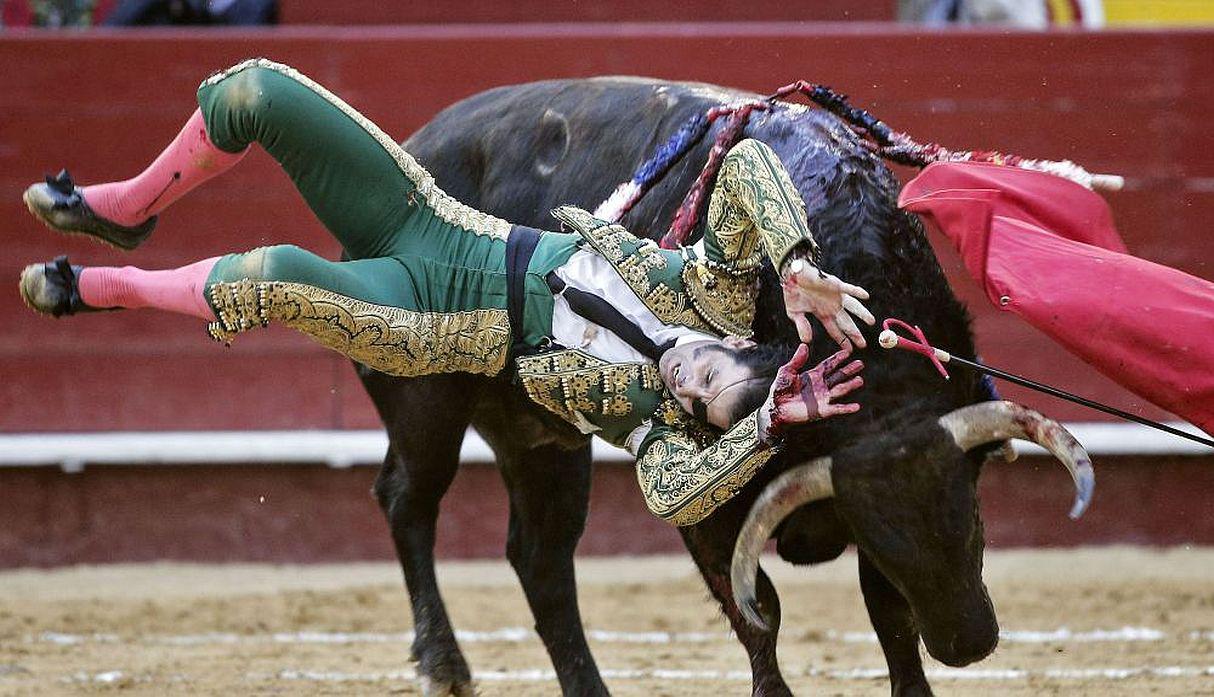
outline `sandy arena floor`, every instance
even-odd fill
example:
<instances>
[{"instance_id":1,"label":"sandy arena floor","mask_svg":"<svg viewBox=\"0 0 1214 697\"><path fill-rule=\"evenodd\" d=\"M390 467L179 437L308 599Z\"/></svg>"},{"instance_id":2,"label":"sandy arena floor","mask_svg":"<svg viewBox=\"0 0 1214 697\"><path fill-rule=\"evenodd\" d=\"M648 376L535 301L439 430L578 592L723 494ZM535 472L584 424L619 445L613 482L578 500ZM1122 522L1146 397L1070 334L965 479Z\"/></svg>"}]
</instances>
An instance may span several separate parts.
<instances>
[{"instance_id":1,"label":"sandy arena floor","mask_svg":"<svg viewBox=\"0 0 1214 697\"><path fill-rule=\"evenodd\" d=\"M396 566L387 564L294 567L151 564L0 573L0 695L38 695L87 693L227 695L294 694L417 694L408 652L409 618ZM1132 548L989 552L986 575L1005 633L994 657L957 672L928 661L934 687L940 695L1214 695L1214 549L1154 551ZM616 695L749 694L747 662L685 558L586 559L579 568L582 607L595 656ZM799 694L888 695L884 663L866 620L854 573L854 558L846 557L814 572L765 561L783 597L785 615L781 652L785 674ZM512 573L503 562L465 562L440 565L440 579L464 649L483 695L551 695L559 692Z\"/></svg>"}]
</instances>

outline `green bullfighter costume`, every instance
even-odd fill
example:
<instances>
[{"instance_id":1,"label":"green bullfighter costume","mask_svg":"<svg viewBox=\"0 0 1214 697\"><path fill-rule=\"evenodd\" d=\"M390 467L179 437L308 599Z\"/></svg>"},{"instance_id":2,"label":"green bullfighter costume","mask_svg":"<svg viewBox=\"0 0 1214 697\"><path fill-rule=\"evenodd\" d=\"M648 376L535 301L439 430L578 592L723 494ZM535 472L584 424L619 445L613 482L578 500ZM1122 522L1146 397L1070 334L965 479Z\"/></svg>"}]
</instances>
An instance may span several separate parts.
<instances>
[{"instance_id":1,"label":"green bullfighter costume","mask_svg":"<svg viewBox=\"0 0 1214 697\"><path fill-rule=\"evenodd\" d=\"M350 260L335 263L293 246L273 246L221 258L208 278L206 294L218 320L208 328L214 338L227 342L242 330L276 321L301 331L324 345L389 375L410 376L459 371L495 376L516 358L518 378L530 398L569 422L633 452L638 457L638 478L652 512L678 526L698 522L740 489L775 451L760 440L755 411L721 435L689 417L665 388L656 366L649 362L609 363L578 349L550 350L554 297L545 277L582 248L592 248L609 262L622 280L660 321L719 335L750 335L756 277L763 253L780 268L791 253L815 253L802 201L777 157L762 143L745 139L727 155L711 198L702 256L691 249L668 251L577 208L563 206L552 213L574 233L537 232L464 206L437 187L432 176L383 131L320 85L287 66L256 58L205 79L197 95L210 140L223 151L238 152L257 141L282 165L319 219L338 238ZM508 240L512 234L531 240L535 247L517 281L517 317L512 331L507 266Z\"/></svg>"}]
</instances>

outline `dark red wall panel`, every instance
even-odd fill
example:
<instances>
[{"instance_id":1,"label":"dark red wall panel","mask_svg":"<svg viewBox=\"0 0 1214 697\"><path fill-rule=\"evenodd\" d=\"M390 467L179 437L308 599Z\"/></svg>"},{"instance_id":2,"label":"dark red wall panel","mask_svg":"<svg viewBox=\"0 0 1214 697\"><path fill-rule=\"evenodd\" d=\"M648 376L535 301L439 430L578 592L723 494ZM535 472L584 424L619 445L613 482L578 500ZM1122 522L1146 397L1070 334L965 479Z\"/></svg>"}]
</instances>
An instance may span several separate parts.
<instances>
[{"instance_id":1,"label":"dark red wall panel","mask_svg":"<svg viewBox=\"0 0 1214 697\"><path fill-rule=\"evenodd\" d=\"M5 502L0 530L0 567L157 560L303 562L392 558L393 553L387 527L370 493L375 468L337 470L313 466L153 467L96 466L72 475L50 468L0 469L0 485ZM1066 519L1071 493L1069 477L1059 465L1043 458L1024 458L1013 464L987 465L980 484L987 543L997 547L1130 543L1165 545L1214 543L1214 519L1208 515L1210 492L1214 492L1214 471L1204 459L1101 458L1096 498L1087 514L1079 522ZM682 550L676 529L647 513L629 466L603 466L596 468L587 528L577 553L585 555L650 554ZM499 475L492 466L462 467L444 501L438 527L437 554L443 558L500 557L504 552L508 503Z\"/></svg>"},{"instance_id":2,"label":"dark red wall panel","mask_svg":"<svg viewBox=\"0 0 1214 697\"><path fill-rule=\"evenodd\" d=\"M332 256L337 251L270 159L259 153L171 209L146 246L130 255L48 232L27 215L18 196L27 183L66 164L84 182L133 174L160 149L194 108L193 90L205 74L255 54L294 64L338 93L401 139L448 103L492 86L544 78L620 73L717 82L764 92L801 76L839 87L896 127L951 145L1000 148L1028 155L1075 159L1096 170L1126 174L1128 189L1109 197L1131 251L1206 277L1214 276L1214 246L1209 243L1209 221L1214 219L1214 135L1214 83L1208 71L1214 32L1009 33L958 32L946 35L857 26L776 24L560 25L252 31L55 34L11 32L0 37L0 209L5 248L0 276L14 282L22 265L68 251L75 262L164 266L271 243L294 242ZM0 430L232 428L341 428L374 426L375 416L343 361L287 332L251 332L226 350L204 338L201 322L143 312L49 320L28 313L10 286L0 294ZM989 362L1156 417L1163 414L1121 390L1014 318L990 309L949 251L941 256L959 292L972 303L981 350ZM1097 419L1092 412L1007 389L1065 419Z\"/></svg>"}]
</instances>

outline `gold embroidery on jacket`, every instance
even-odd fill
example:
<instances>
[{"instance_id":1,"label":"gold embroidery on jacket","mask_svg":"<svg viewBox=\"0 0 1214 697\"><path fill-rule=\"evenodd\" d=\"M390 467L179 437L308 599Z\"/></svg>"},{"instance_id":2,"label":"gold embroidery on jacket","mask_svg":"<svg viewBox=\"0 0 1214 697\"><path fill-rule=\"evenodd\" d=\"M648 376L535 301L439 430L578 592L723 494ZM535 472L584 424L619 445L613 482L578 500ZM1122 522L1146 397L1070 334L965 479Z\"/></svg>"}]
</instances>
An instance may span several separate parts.
<instances>
[{"instance_id":1,"label":"gold embroidery on jacket","mask_svg":"<svg viewBox=\"0 0 1214 697\"><path fill-rule=\"evenodd\" d=\"M638 481L649 508L656 515L676 525L689 525L699 522L742 489L760 467L775 454L776 450L759 444L757 412L749 415L735 425L713 444L709 435L673 432L656 439L637 462Z\"/></svg>"},{"instance_id":2,"label":"gold embroidery on jacket","mask_svg":"<svg viewBox=\"0 0 1214 697\"><path fill-rule=\"evenodd\" d=\"M625 416L632 412L632 405L624 395L616 394L602 400L602 414L609 416Z\"/></svg>"},{"instance_id":3,"label":"gold embroidery on jacket","mask_svg":"<svg viewBox=\"0 0 1214 697\"><path fill-rule=\"evenodd\" d=\"M673 397L669 397L661 402L656 410L654 416L663 424L667 426L682 426L688 423L689 419L679 403Z\"/></svg>"},{"instance_id":4,"label":"gold embroidery on jacket","mask_svg":"<svg viewBox=\"0 0 1214 697\"><path fill-rule=\"evenodd\" d=\"M664 390L660 374L656 366L648 363L624 363L612 364L577 350L565 350L531 356L522 356L517 359L519 379L531 399L571 423L580 427L591 417L601 414L607 416L628 416L634 409L627 393L634 386L646 391ZM596 402L590 395L595 386L604 396Z\"/></svg>"},{"instance_id":5,"label":"gold embroidery on jacket","mask_svg":"<svg viewBox=\"0 0 1214 697\"><path fill-rule=\"evenodd\" d=\"M756 270L760 261L757 245L761 239L768 256L779 270L789 251L802 242L809 242L812 258L817 259L818 249L809 229L804 202L775 153L766 144L748 138L735 146L724 159L710 200L707 221L716 235L722 258L728 260L734 271L743 272Z\"/></svg>"},{"instance_id":6,"label":"gold embroidery on jacket","mask_svg":"<svg viewBox=\"0 0 1214 697\"><path fill-rule=\"evenodd\" d=\"M253 58L237 64L227 69L213 74L203 81L203 86L211 85L251 67L260 67L280 73L297 82L314 92L344 113L377 141L394 160L400 169L414 185L416 194L423 196L438 218L444 221L475 233L505 240L512 226L509 222L470 207L456 200L436 185L433 176L410 155L394 140L371 121L328 90L294 68L263 58Z\"/></svg>"},{"instance_id":7,"label":"gold embroidery on jacket","mask_svg":"<svg viewBox=\"0 0 1214 697\"><path fill-rule=\"evenodd\" d=\"M569 422L581 428L587 424L582 412L592 410L595 404L587 399L578 399L576 395L587 395L593 383L590 373L585 369L606 365L606 362L583 352L570 350L527 356L520 356L517 360L519 378L524 389L532 400Z\"/></svg>"},{"instance_id":8,"label":"gold embroidery on jacket","mask_svg":"<svg viewBox=\"0 0 1214 697\"><path fill-rule=\"evenodd\" d=\"M237 333L275 320L296 329L324 345L377 370L395 376L413 376L458 371L495 376L505 365L510 342L509 322L505 309L484 309L454 312L420 312L366 302L310 285L291 282L255 282L245 279L236 282L211 284L208 293L218 319L207 327L214 339L230 343Z\"/></svg>"},{"instance_id":9,"label":"gold embroidery on jacket","mask_svg":"<svg viewBox=\"0 0 1214 697\"><path fill-rule=\"evenodd\" d=\"M749 337L753 332L751 327L755 312L754 299L758 292L758 274L749 273L740 275L719 271L697 261L684 266L682 277L685 290L693 308L713 329L722 334Z\"/></svg>"},{"instance_id":10,"label":"gold embroidery on jacket","mask_svg":"<svg viewBox=\"0 0 1214 697\"><path fill-rule=\"evenodd\" d=\"M562 206L552 211L553 216L573 228L614 268L625 283L651 312L663 323L683 326L705 332L720 331L715 329L717 323L725 324L722 319L710 323L696 311L685 292L681 292L660 281L650 281L649 270L665 270L670 264L664 253L651 241L638 238L618 224L608 224L584 210L571 206ZM625 242L636 246L636 251L629 253L624 249Z\"/></svg>"},{"instance_id":11,"label":"gold embroidery on jacket","mask_svg":"<svg viewBox=\"0 0 1214 697\"><path fill-rule=\"evenodd\" d=\"M737 184L727 184L726 172L722 170L710 201L707 220L714 233L723 257L730 260L729 266L738 271L755 271L761 262L758 246L759 236L749 215L728 194L724 187Z\"/></svg>"}]
</instances>

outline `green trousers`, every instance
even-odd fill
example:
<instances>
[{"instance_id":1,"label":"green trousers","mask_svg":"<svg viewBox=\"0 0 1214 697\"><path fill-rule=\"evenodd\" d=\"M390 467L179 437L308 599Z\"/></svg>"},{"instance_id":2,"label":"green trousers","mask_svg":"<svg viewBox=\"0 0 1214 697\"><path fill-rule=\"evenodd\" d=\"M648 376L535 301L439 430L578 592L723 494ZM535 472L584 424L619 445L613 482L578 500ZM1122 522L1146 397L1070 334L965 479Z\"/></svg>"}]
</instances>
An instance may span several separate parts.
<instances>
[{"instance_id":1,"label":"green trousers","mask_svg":"<svg viewBox=\"0 0 1214 697\"><path fill-rule=\"evenodd\" d=\"M457 202L435 185L433 177L383 131L324 88L288 66L254 58L206 79L197 92L210 141L221 149L236 153L257 142L281 164L320 221L340 242L349 261L333 262L289 244L223 256L208 278L207 297L218 319L209 329L213 337L228 342L240 331L274 321L293 327L325 345L386 374L408 376L459 371L493 375L504 369L512 340L507 312L505 250L511 224ZM525 278L523 342L536 346L550 334L553 300L543 275L566 261L576 248L577 235L544 232Z\"/></svg>"}]
</instances>

